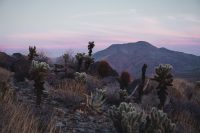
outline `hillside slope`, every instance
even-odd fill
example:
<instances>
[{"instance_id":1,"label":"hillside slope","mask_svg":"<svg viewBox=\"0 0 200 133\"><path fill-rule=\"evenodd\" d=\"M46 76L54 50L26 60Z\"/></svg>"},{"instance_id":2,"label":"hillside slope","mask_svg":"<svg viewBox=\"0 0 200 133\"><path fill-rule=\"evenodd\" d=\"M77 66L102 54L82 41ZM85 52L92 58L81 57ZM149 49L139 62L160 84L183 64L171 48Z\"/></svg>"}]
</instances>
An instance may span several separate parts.
<instances>
[{"instance_id":1,"label":"hillside slope","mask_svg":"<svg viewBox=\"0 0 200 133\"><path fill-rule=\"evenodd\" d=\"M169 50L165 48L158 48L147 42L143 41L138 41L140 42L121 44L114 44L104 50L98 52L94 54L94 58L97 60L107 60L111 65L111 66L119 72L121 72L124 70L128 71L135 77L139 77L141 68L144 63L148 64L148 69L147 71L148 75L152 75L154 73L154 69L156 65L163 64L170 64L172 65L174 69L174 73L177 75L188 74L190 79L190 76L194 76L191 74L196 72L193 71L200 69L200 57L190 54ZM197 74L193 75L198 77L194 77L195 79L199 78L198 75L200 75L200 74L195 73Z\"/></svg>"}]
</instances>

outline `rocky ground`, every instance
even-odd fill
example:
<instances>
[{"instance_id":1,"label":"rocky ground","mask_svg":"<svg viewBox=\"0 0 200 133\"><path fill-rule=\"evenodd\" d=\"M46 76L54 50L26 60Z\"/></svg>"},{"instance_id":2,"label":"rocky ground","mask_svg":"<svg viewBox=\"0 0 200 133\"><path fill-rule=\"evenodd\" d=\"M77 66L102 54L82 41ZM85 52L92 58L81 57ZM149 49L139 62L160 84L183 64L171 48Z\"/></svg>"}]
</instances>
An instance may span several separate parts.
<instances>
[{"instance_id":1,"label":"rocky ground","mask_svg":"<svg viewBox=\"0 0 200 133\"><path fill-rule=\"evenodd\" d=\"M30 106L32 106L39 116L43 119L48 119L48 117L52 117L56 122L55 121L56 127L61 131L59 132L72 133L116 133L114 126L113 127L112 122L106 115L106 113L102 114L94 113L87 113L79 108L66 106L65 104L55 99L49 95L49 90L45 90L45 97L44 95L42 106L39 108L35 106L35 98L33 88L33 83L29 81L25 81L27 82L15 82L13 83L15 91L17 96L17 100ZM44 85L48 86L48 83ZM45 88L49 88L51 87L47 87Z\"/></svg>"}]
</instances>

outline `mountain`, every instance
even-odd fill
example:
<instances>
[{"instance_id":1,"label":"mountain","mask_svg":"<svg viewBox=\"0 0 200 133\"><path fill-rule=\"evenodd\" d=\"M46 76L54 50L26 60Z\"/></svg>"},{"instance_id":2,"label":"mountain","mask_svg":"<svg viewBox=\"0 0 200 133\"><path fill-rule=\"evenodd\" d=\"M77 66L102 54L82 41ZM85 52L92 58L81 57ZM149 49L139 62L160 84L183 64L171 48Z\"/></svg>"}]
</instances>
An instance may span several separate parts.
<instances>
[{"instance_id":1,"label":"mountain","mask_svg":"<svg viewBox=\"0 0 200 133\"><path fill-rule=\"evenodd\" d=\"M148 65L147 74L149 75L153 75L155 67L159 65L160 64L171 64L173 67L173 71L176 77L184 77L196 79L200 80L200 56L196 56L191 54L186 54L186 53L169 50L165 48L158 48L147 42L143 41L138 41L140 42L121 44L114 44L104 50L98 52L93 55L96 61L101 60L105 60L109 62L111 66L115 69L120 73L125 70L132 74L133 77L139 77L141 73L141 69L143 64L145 63Z\"/></svg>"}]
</instances>

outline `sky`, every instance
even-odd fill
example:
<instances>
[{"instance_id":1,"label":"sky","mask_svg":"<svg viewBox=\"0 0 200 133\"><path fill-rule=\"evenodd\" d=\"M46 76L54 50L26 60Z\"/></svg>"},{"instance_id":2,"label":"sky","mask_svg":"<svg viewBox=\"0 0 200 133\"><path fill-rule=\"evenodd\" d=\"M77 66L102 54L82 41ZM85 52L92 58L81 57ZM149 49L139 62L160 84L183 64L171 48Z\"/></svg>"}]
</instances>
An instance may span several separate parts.
<instances>
[{"instance_id":1,"label":"sky","mask_svg":"<svg viewBox=\"0 0 200 133\"><path fill-rule=\"evenodd\" d=\"M8 52L27 52L29 46L35 45L40 51L46 51L49 56L58 56L68 49L75 51L73 52L87 51L87 45L89 41L95 41L96 45L94 51L98 51L106 48L112 44L124 43L140 41L146 41L158 47L165 47L174 50L200 55L200 0L121 0L0 0L0 50Z\"/></svg>"}]
</instances>

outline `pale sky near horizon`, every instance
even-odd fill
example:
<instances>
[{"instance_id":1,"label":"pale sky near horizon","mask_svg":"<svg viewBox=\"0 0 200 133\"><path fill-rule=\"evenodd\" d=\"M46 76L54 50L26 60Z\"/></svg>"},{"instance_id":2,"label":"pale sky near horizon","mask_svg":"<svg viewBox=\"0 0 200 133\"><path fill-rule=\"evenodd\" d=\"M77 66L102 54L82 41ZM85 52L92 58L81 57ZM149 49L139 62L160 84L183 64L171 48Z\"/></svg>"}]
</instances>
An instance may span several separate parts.
<instances>
[{"instance_id":1,"label":"pale sky near horizon","mask_svg":"<svg viewBox=\"0 0 200 133\"><path fill-rule=\"evenodd\" d=\"M29 45L36 45L39 49L46 50L50 56L58 56L60 51L71 49L75 51L86 51L88 41L95 41L96 44L95 51L97 51L105 48L112 44L121 43L134 42L142 40L149 42L158 47L164 47L189 53L200 55L200 0L118 0L42 0L0 0L0 50L11 52L15 52L22 51L28 48Z\"/></svg>"}]
</instances>

